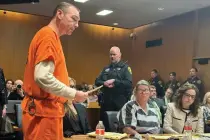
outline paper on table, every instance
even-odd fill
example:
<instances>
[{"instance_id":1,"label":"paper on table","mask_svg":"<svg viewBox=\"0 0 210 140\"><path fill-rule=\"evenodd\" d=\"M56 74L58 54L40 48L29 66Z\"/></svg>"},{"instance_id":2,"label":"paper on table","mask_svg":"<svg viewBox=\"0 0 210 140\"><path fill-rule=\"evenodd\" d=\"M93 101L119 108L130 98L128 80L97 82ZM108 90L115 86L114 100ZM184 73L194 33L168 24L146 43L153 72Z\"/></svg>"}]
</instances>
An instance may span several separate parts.
<instances>
[{"instance_id":1,"label":"paper on table","mask_svg":"<svg viewBox=\"0 0 210 140\"><path fill-rule=\"evenodd\" d=\"M121 133L109 132L105 132L104 137L108 139L110 139L119 140L128 136L126 133L122 134ZM90 132L92 133L88 133L88 137L89 136L95 137L96 136L95 132Z\"/></svg>"},{"instance_id":2,"label":"paper on table","mask_svg":"<svg viewBox=\"0 0 210 140\"><path fill-rule=\"evenodd\" d=\"M166 139L166 140L172 136L166 136L154 135L150 135L149 138L154 138L158 140L159 139L163 140Z\"/></svg>"},{"instance_id":3,"label":"paper on table","mask_svg":"<svg viewBox=\"0 0 210 140\"><path fill-rule=\"evenodd\" d=\"M149 138L153 138L157 140L159 139L160 140L166 140L172 137L177 137L175 138L183 137L183 135L181 134L179 135L149 135Z\"/></svg>"}]
</instances>

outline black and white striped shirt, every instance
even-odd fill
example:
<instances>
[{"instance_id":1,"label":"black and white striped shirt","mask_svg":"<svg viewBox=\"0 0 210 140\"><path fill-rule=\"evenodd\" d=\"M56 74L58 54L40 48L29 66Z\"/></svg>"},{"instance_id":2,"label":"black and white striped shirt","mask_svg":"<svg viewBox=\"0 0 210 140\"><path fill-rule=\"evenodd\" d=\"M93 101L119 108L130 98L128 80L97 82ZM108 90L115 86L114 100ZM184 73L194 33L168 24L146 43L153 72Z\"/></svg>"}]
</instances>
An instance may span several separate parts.
<instances>
[{"instance_id":1,"label":"black and white striped shirt","mask_svg":"<svg viewBox=\"0 0 210 140\"><path fill-rule=\"evenodd\" d=\"M160 132L160 123L158 117L158 115L154 107L153 109L148 103L147 106L147 112L146 112L140 107L136 101L128 101L118 113L117 117L119 122L120 127L130 127L140 133L147 133L156 134Z\"/></svg>"}]
</instances>

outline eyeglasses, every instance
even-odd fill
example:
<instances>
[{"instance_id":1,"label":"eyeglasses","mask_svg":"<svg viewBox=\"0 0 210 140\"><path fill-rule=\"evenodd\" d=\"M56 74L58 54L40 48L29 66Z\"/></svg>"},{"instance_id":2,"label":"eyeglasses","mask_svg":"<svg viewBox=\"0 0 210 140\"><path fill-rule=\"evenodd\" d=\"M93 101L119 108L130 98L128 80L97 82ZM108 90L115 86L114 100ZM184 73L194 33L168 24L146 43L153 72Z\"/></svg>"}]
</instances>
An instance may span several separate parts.
<instances>
[{"instance_id":1,"label":"eyeglasses","mask_svg":"<svg viewBox=\"0 0 210 140\"><path fill-rule=\"evenodd\" d=\"M194 100L195 99L195 95L191 95L187 93L185 93L184 96L188 98L190 98Z\"/></svg>"},{"instance_id":2,"label":"eyeglasses","mask_svg":"<svg viewBox=\"0 0 210 140\"><path fill-rule=\"evenodd\" d=\"M138 93L140 91L142 91L142 93L149 93L150 90L148 89L137 89Z\"/></svg>"},{"instance_id":3,"label":"eyeglasses","mask_svg":"<svg viewBox=\"0 0 210 140\"><path fill-rule=\"evenodd\" d=\"M170 94L174 94L171 92L166 92L166 93Z\"/></svg>"}]
</instances>

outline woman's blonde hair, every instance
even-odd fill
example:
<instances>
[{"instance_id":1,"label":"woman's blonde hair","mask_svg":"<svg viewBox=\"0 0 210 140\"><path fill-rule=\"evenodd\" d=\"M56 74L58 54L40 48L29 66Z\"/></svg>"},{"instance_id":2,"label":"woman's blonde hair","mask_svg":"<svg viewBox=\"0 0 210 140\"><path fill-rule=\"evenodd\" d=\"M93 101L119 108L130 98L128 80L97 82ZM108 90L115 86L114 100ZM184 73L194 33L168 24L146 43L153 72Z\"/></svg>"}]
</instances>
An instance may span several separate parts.
<instances>
[{"instance_id":1,"label":"woman's blonde hair","mask_svg":"<svg viewBox=\"0 0 210 140\"><path fill-rule=\"evenodd\" d=\"M143 85L150 86L149 82L145 80L142 80L138 81L134 89L133 90L131 98L131 100L135 100L135 97L136 91L139 85Z\"/></svg>"},{"instance_id":2,"label":"woman's blonde hair","mask_svg":"<svg viewBox=\"0 0 210 140\"><path fill-rule=\"evenodd\" d=\"M204 97L203 100L203 105L206 105L207 103L207 99L210 95L210 92L207 92Z\"/></svg>"}]
</instances>

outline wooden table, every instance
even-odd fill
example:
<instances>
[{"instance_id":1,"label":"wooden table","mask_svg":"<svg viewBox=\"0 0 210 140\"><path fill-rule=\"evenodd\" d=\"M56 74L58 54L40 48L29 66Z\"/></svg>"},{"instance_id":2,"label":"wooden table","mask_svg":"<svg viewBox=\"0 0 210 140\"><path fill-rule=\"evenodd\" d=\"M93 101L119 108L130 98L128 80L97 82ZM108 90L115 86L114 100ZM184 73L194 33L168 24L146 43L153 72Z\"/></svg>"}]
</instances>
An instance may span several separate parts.
<instances>
[{"instance_id":1,"label":"wooden table","mask_svg":"<svg viewBox=\"0 0 210 140\"><path fill-rule=\"evenodd\" d=\"M70 138L64 138L64 140L97 140L94 138L92 138L86 135L74 135Z\"/></svg>"},{"instance_id":2,"label":"wooden table","mask_svg":"<svg viewBox=\"0 0 210 140\"><path fill-rule=\"evenodd\" d=\"M74 135L70 138L64 138L64 140L96 140L96 138L90 137L86 135ZM124 138L126 139L122 139L125 140L135 140L130 138ZM106 140L108 140L107 138ZM143 138L143 140L144 140L144 139Z\"/></svg>"},{"instance_id":3,"label":"wooden table","mask_svg":"<svg viewBox=\"0 0 210 140\"><path fill-rule=\"evenodd\" d=\"M90 137L87 135L74 135L70 138L64 138L64 140L97 140L94 138ZM150 135L153 136L172 136L172 134L157 134L155 135ZM154 139L151 137L150 136L149 140L166 140L166 138L165 138L161 139L163 138ZM135 139L129 138L125 138L122 140L133 140ZM179 134L176 136L180 136L183 134ZM144 137L143 140L146 140ZM210 135L209 133L208 135Z\"/></svg>"}]
</instances>

